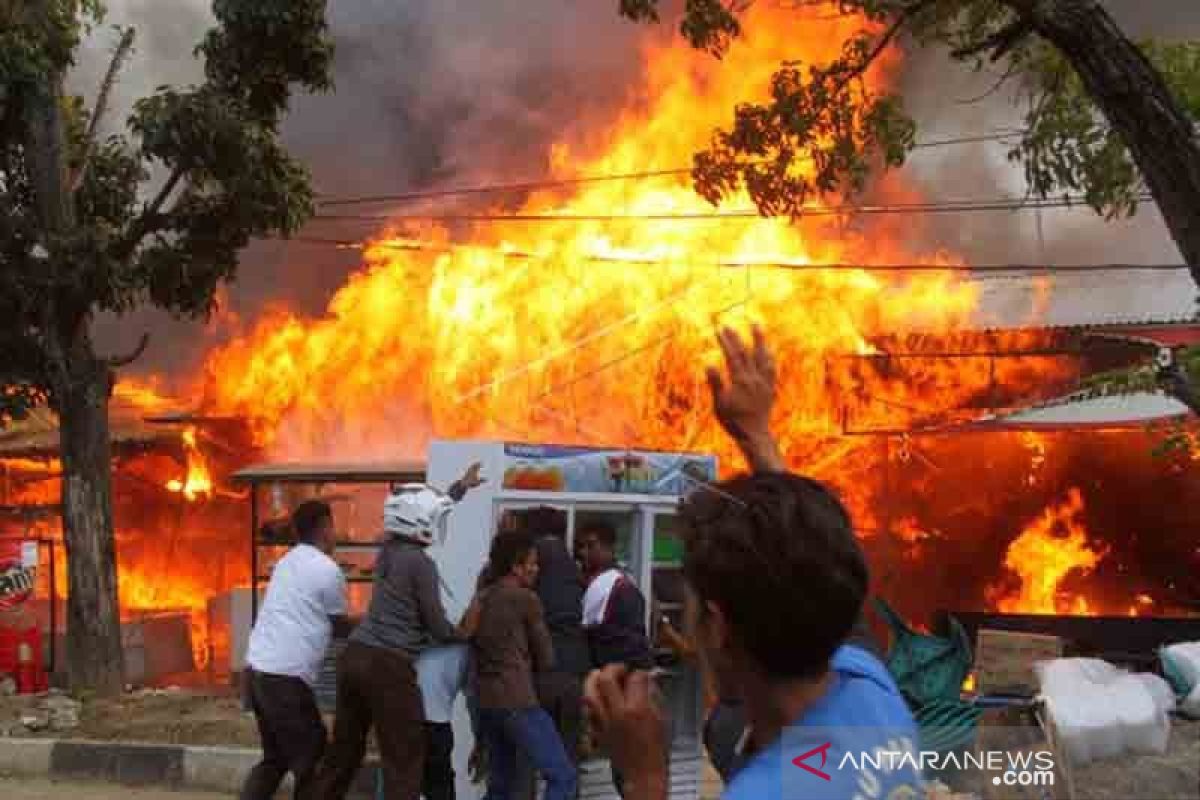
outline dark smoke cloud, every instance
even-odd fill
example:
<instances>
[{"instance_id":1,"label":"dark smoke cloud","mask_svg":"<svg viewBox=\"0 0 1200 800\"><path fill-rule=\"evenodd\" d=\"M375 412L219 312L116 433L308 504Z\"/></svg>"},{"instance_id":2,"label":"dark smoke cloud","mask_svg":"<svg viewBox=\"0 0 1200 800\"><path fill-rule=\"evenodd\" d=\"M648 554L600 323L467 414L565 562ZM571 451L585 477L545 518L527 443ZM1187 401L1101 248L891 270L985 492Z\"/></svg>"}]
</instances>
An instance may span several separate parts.
<instances>
[{"instance_id":1,"label":"dark smoke cloud","mask_svg":"<svg viewBox=\"0 0 1200 800\"><path fill-rule=\"evenodd\" d=\"M335 93L296 98L284 129L286 145L311 169L316 189L327 196L394 194L414 189L515 180L545 174L548 144L567 129L620 103L637 71L636 45L640 36L656 35L619 19L614 1L576 3L559 0L513 0L425 2L421 0L357 0L330 3L329 20L336 40ZM109 22L139 28L137 51L122 73L109 119L122 122L135 100L164 83L187 84L203 77L191 51L212 20L207 0L109 0ZM298 243L263 242L247 249L238 282L228 291L231 309L249 319L269 300L283 302L304 312L317 313L358 262L352 254ZM138 367L145 371L189 373L213 340L196 325L172 321L152 310L103 321L97 325L97 340L110 352L130 347L144 330L152 331L153 345ZM92 98L116 36L101 29L84 48L72 88ZM370 226L314 223L305 235L355 239L370 231ZM385 209L365 206L361 213L377 213Z\"/></svg>"}]
</instances>

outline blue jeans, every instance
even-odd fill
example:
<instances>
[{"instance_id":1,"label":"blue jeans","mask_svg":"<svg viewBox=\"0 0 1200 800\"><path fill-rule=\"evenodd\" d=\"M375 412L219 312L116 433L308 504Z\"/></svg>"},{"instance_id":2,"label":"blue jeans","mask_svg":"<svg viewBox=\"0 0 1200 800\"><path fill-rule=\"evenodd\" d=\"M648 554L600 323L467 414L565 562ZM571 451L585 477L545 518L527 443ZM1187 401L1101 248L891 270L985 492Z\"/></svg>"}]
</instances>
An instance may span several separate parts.
<instances>
[{"instance_id":1,"label":"blue jeans","mask_svg":"<svg viewBox=\"0 0 1200 800\"><path fill-rule=\"evenodd\" d=\"M480 709L480 729L488 754L488 788L484 800L511 800L512 784L518 753L525 755L547 783L545 800L569 800L573 797L577 782L577 772L549 715L541 707L525 709Z\"/></svg>"}]
</instances>

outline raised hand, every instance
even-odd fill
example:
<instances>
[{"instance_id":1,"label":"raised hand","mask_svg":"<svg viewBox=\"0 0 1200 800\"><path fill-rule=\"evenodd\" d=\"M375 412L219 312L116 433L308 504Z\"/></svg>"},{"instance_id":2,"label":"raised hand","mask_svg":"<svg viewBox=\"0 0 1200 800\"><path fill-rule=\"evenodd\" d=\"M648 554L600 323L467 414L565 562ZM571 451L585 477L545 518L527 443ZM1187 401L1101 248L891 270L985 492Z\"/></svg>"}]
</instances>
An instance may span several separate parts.
<instances>
[{"instance_id":1,"label":"raised hand","mask_svg":"<svg viewBox=\"0 0 1200 800\"><path fill-rule=\"evenodd\" d=\"M739 335L729 328L722 329L717 336L725 359L726 375L716 368L708 368L707 375L712 393L714 413L724 429L737 443L754 471L782 471L787 468L770 430L770 418L777 394L775 365L761 330L756 325L753 329L753 348L747 347Z\"/></svg>"},{"instance_id":2,"label":"raised hand","mask_svg":"<svg viewBox=\"0 0 1200 800\"><path fill-rule=\"evenodd\" d=\"M471 489L476 488L486 482L486 478L483 478L480 474L482 467L481 463L477 462L470 465L459 482L465 489Z\"/></svg>"}]
</instances>

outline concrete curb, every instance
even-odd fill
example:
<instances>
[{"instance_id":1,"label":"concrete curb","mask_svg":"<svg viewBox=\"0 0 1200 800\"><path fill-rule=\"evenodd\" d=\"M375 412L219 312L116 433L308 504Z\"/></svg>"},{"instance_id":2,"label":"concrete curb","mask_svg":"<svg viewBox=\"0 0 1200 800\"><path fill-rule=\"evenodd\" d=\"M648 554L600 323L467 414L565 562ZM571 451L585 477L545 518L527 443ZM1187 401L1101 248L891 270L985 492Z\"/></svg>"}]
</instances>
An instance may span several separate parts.
<instances>
[{"instance_id":1,"label":"concrete curb","mask_svg":"<svg viewBox=\"0 0 1200 800\"><path fill-rule=\"evenodd\" d=\"M208 791L237 796L247 774L261 758L261 751L245 748L172 745L76 740L21 739L0 737L0 774L75 780L91 780L137 786L161 786L165 788ZM362 768L349 797L372 799L378 764L369 760ZM290 792L290 775L281 788Z\"/></svg>"}]
</instances>

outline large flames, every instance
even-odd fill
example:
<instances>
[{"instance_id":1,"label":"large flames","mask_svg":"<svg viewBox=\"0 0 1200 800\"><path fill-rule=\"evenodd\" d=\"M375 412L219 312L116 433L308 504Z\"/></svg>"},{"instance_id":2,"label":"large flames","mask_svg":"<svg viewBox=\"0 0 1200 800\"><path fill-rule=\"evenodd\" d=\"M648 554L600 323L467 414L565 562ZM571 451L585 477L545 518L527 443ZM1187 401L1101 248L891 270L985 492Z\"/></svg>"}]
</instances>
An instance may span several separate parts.
<instances>
[{"instance_id":1,"label":"large flames","mask_svg":"<svg viewBox=\"0 0 1200 800\"><path fill-rule=\"evenodd\" d=\"M467 230L433 225L393 227L365 248L365 267L334 296L324 317L313 321L280 309L210 357L203 393L214 412L250 418L263 443L279 458L369 458L421 453L430 435L498 437L717 451L727 466L738 458L709 416L702 366L715 357L713 331L720 324L766 323L783 365L778 429L796 467L839 481L868 529L876 527L872 504L853 479L865 442L839 436L845 427L898 427L935 418L982 394L992 376L987 359L927 360L892 366L858 357L877 353L876 336L948 331L971 319L977 291L946 273L923 272L888 280L866 271L806 269L830 262L957 263L946 254L912 252L900 232L883 225L855 233L830 220L721 219L717 220L547 220L480 225ZM721 63L698 56L681 42L646 46L644 82L608 124L568 132L550 150L551 171L558 178L663 170L686 164L736 104L766 90L771 73L783 59L818 61L834 56L841 39L861 22L819 14L799 23L801 12L756 4L748 15L749 35ZM637 181L597 182L535 192L516 209L521 216L710 214L684 175ZM1035 386L1056 368L1018 360L997 363L994 378L1021 388ZM885 82L894 57L867 76L873 86ZM749 199L739 195L722 208L748 209ZM885 193L900 198L904 190L890 183Z\"/></svg>"}]
</instances>

